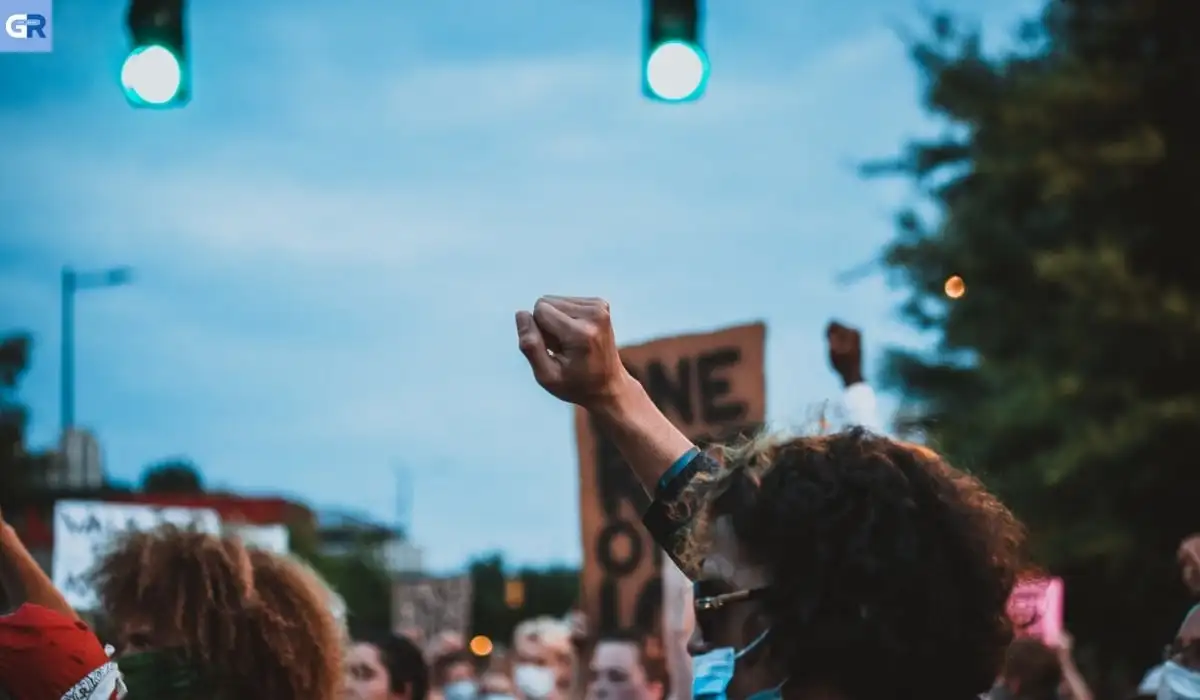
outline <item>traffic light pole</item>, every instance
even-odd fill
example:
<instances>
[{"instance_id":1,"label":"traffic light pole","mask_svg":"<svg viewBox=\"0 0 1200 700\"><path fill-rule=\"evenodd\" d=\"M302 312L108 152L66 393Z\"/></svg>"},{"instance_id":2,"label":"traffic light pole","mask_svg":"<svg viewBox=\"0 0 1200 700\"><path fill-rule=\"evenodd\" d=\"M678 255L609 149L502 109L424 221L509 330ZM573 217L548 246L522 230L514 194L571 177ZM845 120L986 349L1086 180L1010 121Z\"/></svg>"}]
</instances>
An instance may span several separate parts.
<instances>
[{"instance_id":1,"label":"traffic light pole","mask_svg":"<svg viewBox=\"0 0 1200 700\"><path fill-rule=\"evenodd\" d=\"M76 288L76 274L71 268L63 268L61 278L61 356L60 379L60 436L65 437L74 424L74 299Z\"/></svg>"},{"instance_id":2,"label":"traffic light pole","mask_svg":"<svg viewBox=\"0 0 1200 700\"><path fill-rule=\"evenodd\" d=\"M121 267L95 272L79 272L69 267L63 267L61 274L61 299L60 318L61 322L60 379L60 439L64 438L75 425L75 296L81 290L113 287L127 284L131 278L130 268Z\"/></svg>"}]
</instances>

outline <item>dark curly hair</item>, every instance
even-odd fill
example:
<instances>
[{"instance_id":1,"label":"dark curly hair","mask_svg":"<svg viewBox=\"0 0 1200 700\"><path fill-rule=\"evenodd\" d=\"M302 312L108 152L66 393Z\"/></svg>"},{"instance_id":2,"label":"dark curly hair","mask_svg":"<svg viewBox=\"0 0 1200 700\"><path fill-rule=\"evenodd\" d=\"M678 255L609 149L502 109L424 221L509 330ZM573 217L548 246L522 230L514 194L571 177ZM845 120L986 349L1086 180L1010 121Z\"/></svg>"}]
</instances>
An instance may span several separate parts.
<instances>
[{"instance_id":1,"label":"dark curly hair","mask_svg":"<svg viewBox=\"0 0 1200 700\"><path fill-rule=\"evenodd\" d=\"M405 637L388 633L359 637L355 637L356 643L369 644L377 650L381 661L388 674L388 687L394 693L405 695L411 700L426 700L429 693L430 679L430 669L420 648L412 641Z\"/></svg>"},{"instance_id":2,"label":"dark curly hair","mask_svg":"<svg viewBox=\"0 0 1200 700\"><path fill-rule=\"evenodd\" d=\"M1013 634L1005 603L1024 564L1024 530L1010 512L976 479L952 468L932 450L856 429L824 436L781 439L764 436L721 451L725 468L711 478L698 478L685 498L697 514L689 550L695 558L710 544L714 521L725 515L751 563L765 567L773 582L763 601L764 611L771 620L770 657L798 686L816 684L834 687L853 700L908 698L924 700L965 700L987 690L994 682Z\"/></svg>"},{"instance_id":3,"label":"dark curly hair","mask_svg":"<svg viewBox=\"0 0 1200 700\"><path fill-rule=\"evenodd\" d=\"M246 548L236 537L222 537L166 526L153 531L131 533L103 558L92 574L103 609L117 624L132 622L146 626L151 643L173 649L200 667L206 683L216 689L216 696L233 700L292 700L302 698L333 700L340 693L342 666L342 632L330 606L330 591L314 573L299 562L263 551Z\"/></svg>"}]
</instances>

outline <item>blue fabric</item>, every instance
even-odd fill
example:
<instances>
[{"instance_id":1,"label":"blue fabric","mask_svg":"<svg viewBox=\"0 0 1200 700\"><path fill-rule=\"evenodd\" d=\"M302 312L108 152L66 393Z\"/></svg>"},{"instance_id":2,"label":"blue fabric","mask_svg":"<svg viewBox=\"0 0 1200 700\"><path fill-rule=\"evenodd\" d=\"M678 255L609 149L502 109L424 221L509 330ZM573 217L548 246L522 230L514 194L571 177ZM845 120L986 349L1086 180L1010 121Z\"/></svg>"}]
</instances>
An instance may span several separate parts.
<instances>
[{"instance_id":1,"label":"blue fabric","mask_svg":"<svg viewBox=\"0 0 1200 700\"><path fill-rule=\"evenodd\" d=\"M655 494L656 498L661 498L669 488L671 484L699 453L699 448L692 447L675 461L667 471L660 477Z\"/></svg>"}]
</instances>

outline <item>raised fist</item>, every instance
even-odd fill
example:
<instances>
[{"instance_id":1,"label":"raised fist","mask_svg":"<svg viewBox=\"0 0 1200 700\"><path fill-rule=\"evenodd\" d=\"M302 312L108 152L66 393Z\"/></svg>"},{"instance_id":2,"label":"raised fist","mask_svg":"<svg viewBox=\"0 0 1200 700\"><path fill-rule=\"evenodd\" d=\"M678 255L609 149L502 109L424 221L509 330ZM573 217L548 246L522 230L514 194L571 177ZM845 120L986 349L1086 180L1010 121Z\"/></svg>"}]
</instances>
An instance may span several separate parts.
<instances>
[{"instance_id":1,"label":"raised fist","mask_svg":"<svg viewBox=\"0 0 1200 700\"><path fill-rule=\"evenodd\" d=\"M836 321L831 321L826 330L830 362L833 368L842 379L844 386L849 386L863 381L862 366L862 335L859 330L843 325Z\"/></svg>"},{"instance_id":2,"label":"raised fist","mask_svg":"<svg viewBox=\"0 0 1200 700\"><path fill-rule=\"evenodd\" d=\"M590 408L611 399L630 378L621 362L612 328L608 303L601 299L551 296L544 296L537 301L532 312L520 311L515 315L520 349L529 362L536 380L548 392L561 400Z\"/></svg>"}]
</instances>

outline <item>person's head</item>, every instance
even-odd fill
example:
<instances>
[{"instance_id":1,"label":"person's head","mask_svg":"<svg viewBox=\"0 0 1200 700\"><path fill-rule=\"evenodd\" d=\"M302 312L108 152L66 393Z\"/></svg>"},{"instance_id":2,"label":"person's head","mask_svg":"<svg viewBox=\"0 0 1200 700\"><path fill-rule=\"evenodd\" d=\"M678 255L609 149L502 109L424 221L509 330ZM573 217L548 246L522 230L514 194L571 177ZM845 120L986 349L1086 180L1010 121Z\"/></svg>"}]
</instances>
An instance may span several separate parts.
<instances>
[{"instance_id":1,"label":"person's head","mask_svg":"<svg viewBox=\"0 0 1200 700\"><path fill-rule=\"evenodd\" d=\"M460 650L441 655L433 661L433 676L435 685L441 690L445 700L468 700L475 697L477 690L477 671L475 658L467 650Z\"/></svg>"},{"instance_id":2,"label":"person's head","mask_svg":"<svg viewBox=\"0 0 1200 700\"><path fill-rule=\"evenodd\" d=\"M233 700L270 700L301 697L326 700L337 697L341 684L341 630L330 607L327 587L309 569L288 558L258 550L247 550L237 538L215 536L166 526L151 532L131 533L100 561L93 576L102 608L117 625L118 660L132 699L156 695L178 698L224 697Z\"/></svg>"},{"instance_id":3,"label":"person's head","mask_svg":"<svg viewBox=\"0 0 1200 700\"><path fill-rule=\"evenodd\" d=\"M643 639L634 635L609 635L597 640L590 660L586 693L587 700L663 700L665 673L662 662L647 658Z\"/></svg>"},{"instance_id":4,"label":"person's head","mask_svg":"<svg viewBox=\"0 0 1200 700\"><path fill-rule=\"evenodd\" d=\"M1190 592L1200 597L1200 533L1184 539L1178 548L1177 557L1183 582Z\"/></svg>"},{"instance_id":5,"label":"person's head","mask_svg":"<svg viewBox=\"0 0 1200 700\"><path fill-rule=\"evenodd\" d=\"M730 664L736 670L726 692L735 700L779 686L792 699L823 691L853 700L905 697L935 700L969 697L986 690L994 682L1012 633L1005 604L1023 564L1024 531L1008 510L975 479L950 467L933 451L856 429L828 435L790 439L761 437L722 451L723 468L716 474L698 476L682 495L680 506L694 513L681 553L686 568L699 568L695 602L697 626L688 649L696 658L693 681L697 689Z\"/></svg>"},{"instance_id":6,"label":"person's head","mask_svg":"<svg viewBox=\"0 0 1200 700\"><path fill-rule=\"evenodd\" d=\"M1058 654L1039 640L1032 638L1020 638L1012 642L1006 653L1001 676L1001 683L1015 700L1057 700L1059 687L1062 680L1062 669Z\"/></svg>"},{"instance_id":7,"label":"person's head","mask_svg":"<svg viewBox=\"0 0 1200 700\"><path fill-rule=\"evenodd\" d=\"M1158 700L1200 700L1200 605L1196 605L1186 616L1173 642L1166 651L1166 661L1159 681Z\"/></svg>"},{"instance_id":8,"label":"person's head","mask_svg":"<svg viewBox=\"0 0 1200 700\"><path fill-rule=\"evenodd\" d=\"M570 690L574 658L570 627L565 621L549 617L541 617L523 622L516 627L513 637L514 679L523 696L529 700L553 700L566 697Z\"/></svg>"},{"instance_id":9,"label":"person's head","mask_svg":"<svg viewBox=\"0 0 1200 700\"><path fill-rule=\"evenodd\" d=\"M346 697L350 700L426 700L429 688L429 671L421 651L408 637L388 635L369 641L356 641L349 648L346 665Z\"/></svg>"},{"instance_id":10,"label":"person's head","mask_svg":"<svg viewBox=\"0 0 1200 700\"><path fill-rule=\"evenodd\" d=\"M479 682L479 700L512 700L517 697L517 690L514 682L508 674L497 670L489 670L482 675Z\"/></svg>"}]
</instances>

